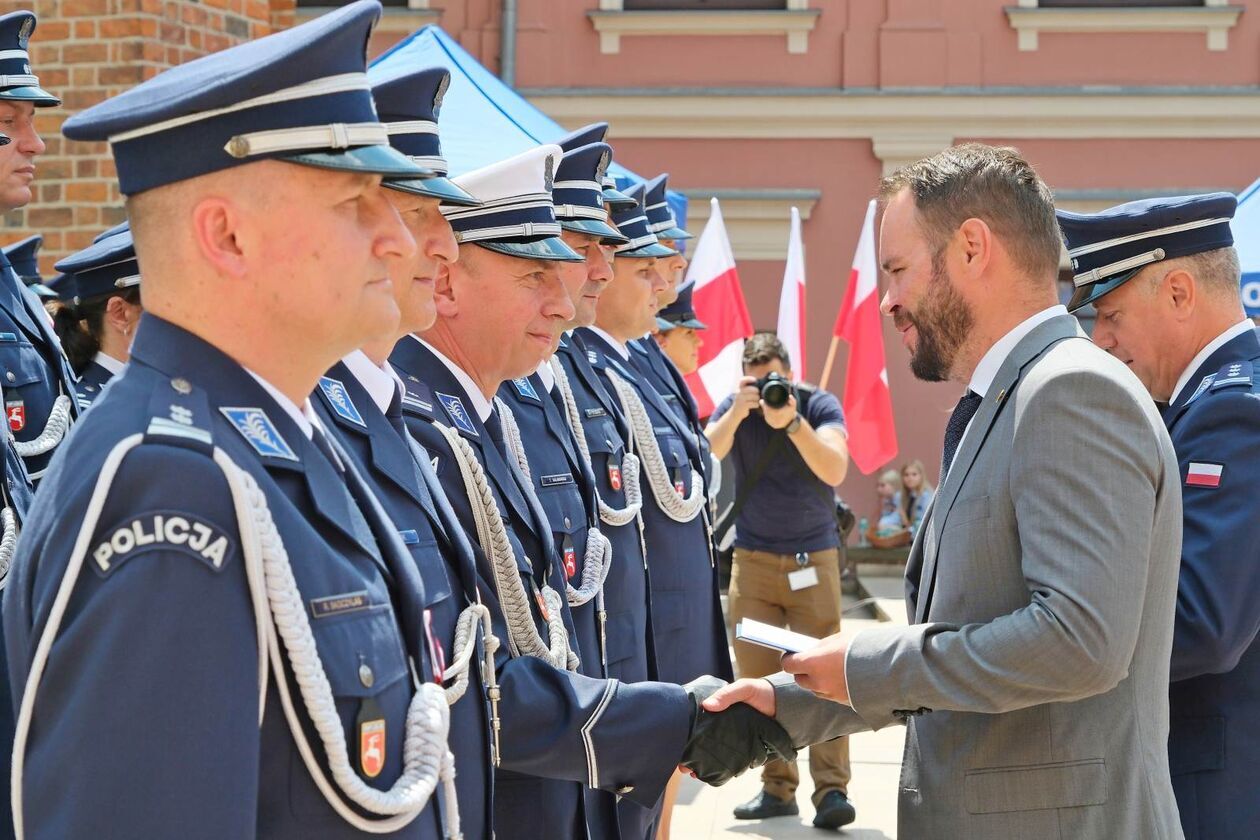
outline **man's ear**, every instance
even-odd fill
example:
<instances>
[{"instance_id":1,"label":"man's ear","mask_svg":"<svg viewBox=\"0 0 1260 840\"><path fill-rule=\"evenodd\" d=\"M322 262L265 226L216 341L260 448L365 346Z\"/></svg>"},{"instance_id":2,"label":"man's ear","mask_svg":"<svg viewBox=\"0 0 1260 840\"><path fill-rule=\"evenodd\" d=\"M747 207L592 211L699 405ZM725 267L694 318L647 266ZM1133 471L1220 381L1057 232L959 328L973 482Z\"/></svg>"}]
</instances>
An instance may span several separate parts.
<instances>
[{"instance_id":1,"label":"man's ear","mask_svg":"<svg viewBox=\"0 0 1260 840\"><path fill-rule=\"evenodd\" d=\"M1195 278L1186 270L1179 268L1171 271L1166 275L1161 284L1161 294L1171 305L1175 315L1180 321L1188 318L1193 312L1197 303L1197 283Z\"/></svg>"},{"instance_id":2,"label":"man's ear","mask_svg":"<svg viewBox=\"0 0 1260 840\"><path fill-rule=\"evenodd\" d=\"M959 259L958 266L967 276L976 277L983 273L991 261L994 242L992 231L985 221L975 217L965 220L953 236Z\"/></svg>"},{"instance_id":3,"label":"man's ear","mask_svg":"<svg viewBox=\"0 0 1260 840\"><path fill-rule=\"evenodd\" d=\"M434 283L434 303L438 317L449 318L457 316L459 311L459 303L456 291L457 284L452 277L452 265L444 262L439 264ZM463 271L462 266L454 271Z\"/></svg>"},{"instance_id":4,"label":"man's ear","mask_svg":"<svg viewBox=\"0 0 1260 840\"><path fill-rule=\"evenodd\" d=\"M239 211L230 199L212 196L200 200L192 209L193 233L194 240L203 257L221 273L229 277L243 278L247 271L247 260L239 234L241 220Z\"/></svg>"}]
</instances>

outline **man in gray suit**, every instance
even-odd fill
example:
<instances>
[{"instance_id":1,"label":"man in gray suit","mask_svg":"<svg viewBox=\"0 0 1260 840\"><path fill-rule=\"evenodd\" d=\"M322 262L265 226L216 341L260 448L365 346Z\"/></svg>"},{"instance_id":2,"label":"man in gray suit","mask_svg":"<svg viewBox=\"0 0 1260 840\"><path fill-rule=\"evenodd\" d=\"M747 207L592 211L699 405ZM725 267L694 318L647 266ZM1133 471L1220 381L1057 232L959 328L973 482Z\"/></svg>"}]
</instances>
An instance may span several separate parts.
<instances>
[{"instance_id":1,"label":"man in gray suit","mask_svg":"<svg viewBox=\"0 0 1260 840\"><path fill-rule=\"evenodd\" d=\"M1159 414L1137 378L1118 360L1090 344L1056 296L1060 243L1050 191L1016 151L973 144L952 148L891 175L881 185L881 261L888 285L881 309L895 320L918 378L969 385L947 425L941 485L912 549L906 575L907 606L915 624L830 636L814 649L783 658L784 673L727 687L706 704L711 711L741 700L777 717L799 746L904 721L908 728L900 791L899 828L902 838L1169 838L1182 836L1169 776L1167 686L1181 536L1178 464Z\"/></svg>"}]
</instances>

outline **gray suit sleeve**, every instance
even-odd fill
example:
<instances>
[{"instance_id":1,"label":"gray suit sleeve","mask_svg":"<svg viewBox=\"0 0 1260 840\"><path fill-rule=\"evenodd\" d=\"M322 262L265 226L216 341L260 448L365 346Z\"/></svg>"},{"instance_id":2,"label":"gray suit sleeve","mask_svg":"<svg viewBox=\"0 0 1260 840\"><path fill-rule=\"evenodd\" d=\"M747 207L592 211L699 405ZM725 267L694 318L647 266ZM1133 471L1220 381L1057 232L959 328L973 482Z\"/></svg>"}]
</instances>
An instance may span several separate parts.
<instances>
[{"instance_id":1,"label":"gray suit sleeve","mask_svg":"<svg viewBox=\"0 0 1260 840\"><path fill-rule=\"evenodd\" d=\"M964 624L935 623L895 628L875 627L857 636L848 652L847 672L852 703L862 717L875 721L895 710L930 709L998 713L1049 702L1078 700L1110 690L1127 676L1142 620L1157 493L1164 471L1161 442L1135 392L1110 374L1082 369L1056 373L1040 381L1025 381L1017 395L1014 439L1010 443L1009 485L1019 533L1008 562L1021 570L1029 593L1029 604L985 622Z\"/></svg>"},{"instance_id":2,"label":"gray suit sleeve","mask_svg":"<svg viewBox=\"0 0 1260 840\"><path fill-rule=\"evenodd\" d=\"M792 675L780 672L765 678L774 687L776 703L776 719L788 733L797 749L860 732L880 728L866 722L849 706L820 698L797 685Z\"/></svg>"}]
</instances>

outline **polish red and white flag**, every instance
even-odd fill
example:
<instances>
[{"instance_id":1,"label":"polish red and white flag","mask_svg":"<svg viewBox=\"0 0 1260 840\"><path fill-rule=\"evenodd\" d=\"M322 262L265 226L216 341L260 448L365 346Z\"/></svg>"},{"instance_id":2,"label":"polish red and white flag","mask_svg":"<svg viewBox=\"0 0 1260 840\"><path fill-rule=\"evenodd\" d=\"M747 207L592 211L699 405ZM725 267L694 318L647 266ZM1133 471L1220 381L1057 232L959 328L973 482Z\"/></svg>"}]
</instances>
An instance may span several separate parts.
<instances>
[{"instance_id":1,"label":"polish red and white flag","mask_svg":"<svg viewBox=\"0 0 1260 840\"><path fill-rule=\"evenodd\" d=\"M897 455L898 447L886 365L879 303L875 230L876 202L869 203L854 259L849 281L833 333L850 345L842 402L848 434L848 447L853 461L863 474L870 474L892 460Z\"/></svg>"},{"instance_id":2,"label":"polish red and white flag","mask_svg":"<svg viewBox=\"0 0 1260 840\"><path fill-rule=\"evenodd\" d=\"M1190 462L1188 466L1186 481L1187 486L1215 488L1219 487L1223 473L1223 465L1211 463Z\"/></svg>"},{"instance_id":3,"label":"polish red and white flag","mask_svg":"<svg viewBox=\"0 0 1260 840\"><path fill-rule=\"evenodd\" d=\"M695 246L684 283L694 283L693 306L699 320L707 325L699 355L699 369L686 377L701 418L709 416L721 400L731 393L742 374L742 354L744 341L753 334L752 322L745 303L731 246L717 198L712 198L710 216Z\"/></svg>"},{"instance_id":4,"label":"polish red and white flag","mask_svg":"<svg viewBox=\"0 0 1260 840\"><path fill-rule=\"evenodd\" d=\"M776 334L788 351L793 372L798 380L806 380L807 359L806 354L806 280L800 217L798 208L792 207L787 257L779 305L778 320Z\"/></svg>"}]
</instances>

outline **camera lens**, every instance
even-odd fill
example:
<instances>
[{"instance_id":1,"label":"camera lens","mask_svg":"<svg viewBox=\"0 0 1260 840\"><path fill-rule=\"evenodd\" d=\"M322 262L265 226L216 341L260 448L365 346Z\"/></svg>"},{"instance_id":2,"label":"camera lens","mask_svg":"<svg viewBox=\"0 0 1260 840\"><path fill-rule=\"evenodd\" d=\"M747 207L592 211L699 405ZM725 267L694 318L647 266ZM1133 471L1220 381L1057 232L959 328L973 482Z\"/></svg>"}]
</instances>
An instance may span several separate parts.
<instances>
[{"instance_id":1,"label":"camera lens","mask_svg":"<svg viewBox=\"0 0 1260 840\"><path fill-rule=\"evenodd\" d=\"M761 384L760 391L761 398L768 407L777 409L785 406L788 402L791 391L790 385L786 380L777 377L769 377Z\"/></svg>"}]
</instances>

